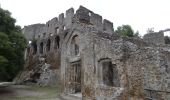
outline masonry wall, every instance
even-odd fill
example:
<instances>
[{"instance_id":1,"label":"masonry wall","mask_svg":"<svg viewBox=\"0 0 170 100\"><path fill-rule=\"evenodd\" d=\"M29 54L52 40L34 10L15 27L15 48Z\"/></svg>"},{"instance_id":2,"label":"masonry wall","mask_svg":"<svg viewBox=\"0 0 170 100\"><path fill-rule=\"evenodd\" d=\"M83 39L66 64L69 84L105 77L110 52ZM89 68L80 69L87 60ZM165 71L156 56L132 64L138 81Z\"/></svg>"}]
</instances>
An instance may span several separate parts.
<instances>
[{"instance_id":1,"label":"masonry wall","mask_svg":"<svg viewBox=\"0 0 170 100\"><path fill-rule=\"evenodd\" d=\"M106 33L101 34L96 30L94 30L92 26L86 27L81 26L79 23L78 26L76 30L80 30L78 31L72 31L74 32L65 38L69 37L68 40L66 38L67 44L66 42L62 51L61 58L62 58L61 63L62 68L63 82L65 83L64 88L66 93L74 93L74 84L69 79L70 73L68 70L70 66L69 64L76 61L81 59L82 73L81 72L82 88L81 87L82 91L83 98L86 100L95 99L99 100L110 99L126 100L124 99L128 98L140 99L144 98L143 85L143 74L141 71L142 67L137 67L136 65L128 66L130 61L129 61L125 58L128 57L129 53L138 49L138 48L135 44L131 43L125 43L128 42L118 37L118 39L116 40L112 40L112 36L108 34L106 36ZM115 86L106 86L102 84L100 84L98 76L99 72L98 73L99 67L99 61L103 59L109 59L107 58L111 59L112 64L116 65L116 69L118 74L118 78L117 81L119 81L119 85ZM79 36L80 42L80 55L75 57L71 56L70 51L70 45L72 37L77 34ZM133 87L134 85L139 85L134 89ZM88 29L85 31L81 31L81 29ZM131 51L127 48L129 47L132 49ZM133 71L134 73L130 72ZM86 31L89 30L91 31ZM135 74L138 73L137 75Z\"/></svg>"},{"instance_id":2,"label":"masonry wall","mask_svg":"<svg viewBox=\"0 0 170 100\"><path fill-rule=\"evenodd\" d=\"M144 40L145 41L152 44L163 45L165 44L164 35L164 33L162 32L153 32L155 33L151 33L145 34L143 38Z\"/></svg>"},{"instance_id":3,"label":"masonry wall","mask_svg":"<svg viewBox=\"0 0 170 100\"><path fill-rule=\"evenodd\" d=\"M43 33L45 25L46 24L32 24L34 25L24 26L24 27L22 31L22 32L27 40L28 41L32 41L34 38L38 38L38 35Z\"/></svg>"},{"instance_id":4,"label":"masonry wall","mask_svg":"<svg viewBox=\"0 0 170 100\"><path fill-rule=\"evenodd\" d=\"M130 61L128 59L130 58L128 58L130 54L128 53L133 52L129 49L135 50L134 51L138 49L137 45L135 48L135 44L131 43L120 38L117 40L112 40L105 38L100 37L96 35L92 35L88 34L90 41L88 46L89 46L84 52L84 64L85 68L84 75L84 83L85 87L84 90L85 91L83 96L87 99L94 98L98 100L108 100L112 99L121 100L125 100L128 98L139 100L144 98L143 87L143 83L142 85L143 79L143 74L141 70L142 68L137 66L134 64L130 66L129 65ZM113 65L115 65L115 70L117 70L118 76L115 80L119 82L114 86L109 86L101 84L99 79L98 74L103 74L98 72L100 66L99 63L101 59L110 59ZM91 90L90 92L86 92L87 90Z\"/></svg>"},{"instance_id":5,"label":"masonry wall","mask_svg":"<svg viewBox=\"0 0 170 100\"><path fill-rule=\"evenodd\" d=\"M40 76L37 80L41 79L38 83L47 85L52 84L60 84L64 93L68 94L72 93L76 93L75 86L80 85L76 83L75 76L77 77L75 73L75 70L72 66L73 64L78 62L80 64L81 78L81 83L80 87L82 95L84 100L142 100L145 98L151 98L160 100L163 99L168 100L169 92L168 93L170 87L169 82L169 70L170 66L169 62L170 58L168 49L164 47L149 45L150 43L163 44L164 44L163 37L162 33L158 34L157 33L144 36L144 40L149 43L146 43L141 39L123 38L114 34L113 23L105 19L103 20L101 16L91 11L84 7L80 6L80 7L75 13L73 8L68 9L65 14L61 13L59 16L49 20L46 24L39 27L34 27L40 25L32 25L24 28L23 31L28 40L36 39L35 46L31 44L27 47L32 51L28 53L24 72L20 75L24 82L26 78L30 78L31 74L36 74L40 72ZM110 63L113 76L110 80L107 74L108 68L103 68L102 63L106 61ZM115 84L109 85L106 83L111 80ZM77 38L74 40L75 36Z\"/></svg>"},{"instance_id":6,"label":"masonry wall","mask_svg":"<svg viewBox=\"0 0 170 100\"><path fill-rule=\"evenodd\" d=\"M157 48L153 47L155 48L146 48L144 49L145 55L144 53L145 57L146 57L144 62L146 63L145 66L145 71L144 69L145 74L144 76L145 80L144 84L145 92L147 95L147 97L154 98L159 100L163 99L164 100L168 100L170 94L169 91L170 88L168 84L169 84L169 70L170 66L169 64L169 60L170 54L169 56L169 51L163 50L158 47Z\"/></svg>"},{"instance_id":7,"label":"masonry wall","mask_svg":"<svg viewBox=\"0 0 170 100\"><path fill-rule=\"evenodd\" d=\"M169 88L168 86L169 82L168 78L169 76L168 71L170 66L169 65L169 60L168 51L165 51L161 49L153 47L147 47L148 45L141 41L132 40L130 41L127 39L123 39L119 38L118 40L111 40L104 38L98 36L93 34L89 34L87 35L87 39L89 42L86 49L83 52L83 66L87 66L83 68L84 72L83 84L84 83L82 94L83 93L84 98L89 99L105 100L116 99L121 100L125 100L129 98L136 100L142 100L145 98L151 98L160 100L163 99L168 100L169 96ZM102 59L109 59L107 58L111 59L112 63L112 64L117 65L116 66L118 73L118 79L120 82L120 86L112 86L112 87L101 84L98 78L99 62Z\"/></svg>"},{"instance_id":8,"label":"masonry wall","mask_svg":"<svg viewBox=\"0 0 170 100\"><path fill-rule=\"evenodd\" d=\"M74 80L71 80L69 79L72 73L70 72L71 64L72 63L79 61L81 62L81 80L85 79L84 78L84 66L85 68L84 64L83 66L84 60L82 57L83 54L81 53L85 52L82 50L86 49L89 42L86 37L87 37L87 33L90 33L91 31L94 27L90 25L85 26L85 24L78 23L74 23L72 27L65 38L65 40L63 41L61 53L61 75L62 79L61 77L63 83L66 83L63 86L64 89L66 93L74 93ZM73 36L77 36L79 40L79 54L77 55L73 55L72 52L72 39L75 37ZM83 89L83 84L84 84L82 80L82 85L81 89Z\"/></svg>"}]
</instances>

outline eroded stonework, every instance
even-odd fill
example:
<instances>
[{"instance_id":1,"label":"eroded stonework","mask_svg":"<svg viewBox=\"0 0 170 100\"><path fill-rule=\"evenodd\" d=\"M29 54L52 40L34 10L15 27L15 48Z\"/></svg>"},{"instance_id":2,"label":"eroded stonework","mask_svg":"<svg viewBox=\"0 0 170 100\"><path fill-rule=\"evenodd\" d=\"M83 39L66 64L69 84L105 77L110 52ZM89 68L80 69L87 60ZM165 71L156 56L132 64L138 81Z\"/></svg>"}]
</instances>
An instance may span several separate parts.
<instances>
[{"instance_id":1,"label":"eroded stonework","mask_svg":"<svg viewBox=\"0 0 170 100\"><path fill-rule=\"evenodd\" d=\"M26 62L24 71L16 78L16 81L21 83L26 82L34 82L41 85L61 85L62 87L63 93L67 94L82 93L83 100L170 100L170 46L165 45L163 38L164 38L163 33L147 34L144 39L138 38L130 38L118 36L114 31L113 27L113 23L105 19L103 20L101 16L81 6L74 14L74 9L72 8L66 11L65 17L63 13L47 22L45 25L40 24L32 25L28 26L24 28L24 35L27 37L28 41L32 41L32 43L28 45L26 52Z\"/></svg>"}]
</instances>

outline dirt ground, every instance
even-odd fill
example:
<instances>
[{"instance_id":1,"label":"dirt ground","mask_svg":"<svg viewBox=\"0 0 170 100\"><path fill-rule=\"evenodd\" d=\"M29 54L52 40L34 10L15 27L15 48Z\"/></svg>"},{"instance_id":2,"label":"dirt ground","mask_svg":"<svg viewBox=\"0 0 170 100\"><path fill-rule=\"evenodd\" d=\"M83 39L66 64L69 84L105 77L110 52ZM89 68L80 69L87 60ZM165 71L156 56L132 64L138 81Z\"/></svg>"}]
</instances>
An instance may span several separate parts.
<instances>
[{"instance_id":1,"label":"dirt ground","mask_svg":"<svg viewBox=\"0 0 170 100\"><path fill-rule=\"evenodd\" d=\"M57 87L46 87L34 86L18 85L10 85L12 86L4 87L0 87L0 100L63 100L60 98L60 94L61 92L59 88L60 87L55 86Z\"/></svg>"}]
</instances>

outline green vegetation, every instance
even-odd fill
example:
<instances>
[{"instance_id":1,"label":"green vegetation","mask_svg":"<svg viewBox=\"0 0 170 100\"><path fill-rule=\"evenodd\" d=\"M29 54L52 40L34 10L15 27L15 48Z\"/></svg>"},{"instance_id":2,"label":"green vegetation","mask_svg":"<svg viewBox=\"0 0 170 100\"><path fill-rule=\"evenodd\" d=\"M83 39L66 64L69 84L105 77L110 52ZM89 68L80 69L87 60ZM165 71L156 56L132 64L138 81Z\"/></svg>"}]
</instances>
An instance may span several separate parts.
<instances>
[{"instance_id":1,"label":"green vegetation","mask_svg":"<svg viewBox=\"0 0 170 100\"><path fill-rule=\"evenodd\" d=\"M11 81L17 74L22 68L24 63L24 50L26 46L26 41L22 34L21 35L21 30L20 26L15 25L16 20L15 19L11 17L11 13L8 11L1 8L0 9L0 81Z\"/></svg>"},{"instance_id":2,"label":"green vegetation","mask_svg":"<svg viewBox=\"0 0 170 100\"><path fill-rule=\"evenodd\" d=\"M137 31L138 32L134 32L134 31L130 25L121 25L123 26L118 26L116 31L115 32L122 36L132 37L137 36L139 36L139 32Z\"/></svg>"}]
</instances>

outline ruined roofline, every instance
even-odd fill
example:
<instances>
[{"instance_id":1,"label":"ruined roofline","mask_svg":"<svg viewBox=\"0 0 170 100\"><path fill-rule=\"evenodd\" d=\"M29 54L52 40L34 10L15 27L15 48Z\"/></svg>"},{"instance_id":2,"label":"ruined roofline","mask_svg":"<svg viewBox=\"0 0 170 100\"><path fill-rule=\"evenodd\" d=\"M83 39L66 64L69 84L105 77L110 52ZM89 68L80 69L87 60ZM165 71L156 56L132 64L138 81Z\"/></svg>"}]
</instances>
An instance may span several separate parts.
<instances>
[{"instance_id":1,"label":"ruined roofline","mask_svg":"<svg viewBox=\"0 0 170 100\"><path fill-rule=\"evenodd\" d=\"M45 24L43 23L37 23L35 24L25 25L24 28L26 27L35 26L45 26Z\"/></svg>"},{"instance_id":2,"label":"ruined roofline","mask_svg":"<svg viewBox=\"0 0 170 100\"><path fill-rule=\"evenodd\" d=\"M78 19L82 19L83 18L85 20L90 22L91 24L96 25L98 26L102 24L102 25L106 27L105 25L108 24L106 25L111 24L109 25L113 26L113 23L107 19L103 19L101 15L97 14L81 5L80 5L78 9L74 12L74 8L72 8L72 7L67 10L66 11L65 13L61 13L57 16L59 17L55 17L46 22L46 24L48 24L52 21L60 22L60 24L63 23L67 24L67 20L71 19L70 20L74 17L72 16L76 16Z\"/></svg>"},{"instance_id":3,"label":"ruined roofline","mask_svg":"<svg viewBox=\"0 0 170 100\"><path fill-rule=\"evenodd\" d=\"M30 31L32 27L32 31L35 30L37 30L38 33L33 32L29 31L23 31L26 36L30 35L28 39L31 40L31 37L32 36L33 36L32 38L36 38L40 37L40 38L44 37L44 33L45 35L45 37L49 35L47 34L55 34L57 29L58 31L59 29L59 33L62 33L64 29L65 30L70 29L74 23L74 22L78 22L77 21L81 23L93 25L97 30L102 32L105 33L113 34L114 30L113 27L113 23L106 19L104 19L98 14L97 14L90 10L82 6L80 6L76 11L75 13L74 8L69 8L71 9L66 10L65 14L63 13L59 14L59 16L51 19L44 24L39 24L41 23L36 24L32 24L32 25L25 26L23 30L29 28ZM34 35L31 34L36 34Z\"/></svg>"},{"instance_id":4,"label":"ruined roofline","mask_svg":"<svg viewBox=\"0 0 170 100\"><path fill-rule=\"evenodd\" d=\"M86 8L81 5L80 6L76 11L73 10L75 9L71 7L70 9L66 10L66 12L65 13L61 13L57 16L59 17L55 17L46 22L46 27L49 27L55 24L56 24L56 27L64 26L66 29L70 28L71 25L73 21L73 17L75 17L80 20L84 20L88 22L93 25L101 31L113 32L114 31L113 27L113 23L110 21L106 19L103 19L101 15L97 14L90 10Z\"/></svg>"}]
</instances>

